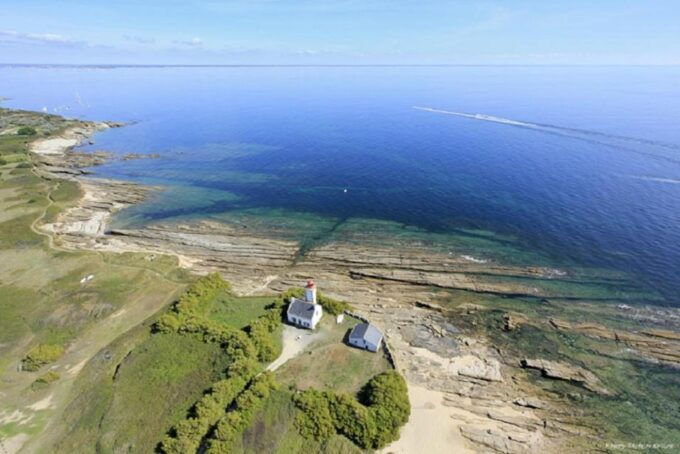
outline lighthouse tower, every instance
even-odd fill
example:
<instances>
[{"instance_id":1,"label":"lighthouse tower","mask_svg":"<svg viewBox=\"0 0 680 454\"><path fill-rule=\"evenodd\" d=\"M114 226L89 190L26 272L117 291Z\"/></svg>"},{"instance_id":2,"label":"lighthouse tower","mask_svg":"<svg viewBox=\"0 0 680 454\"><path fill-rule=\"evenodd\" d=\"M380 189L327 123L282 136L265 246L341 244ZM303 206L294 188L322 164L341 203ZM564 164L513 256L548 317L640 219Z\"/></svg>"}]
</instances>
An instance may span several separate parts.
<instances>
[{"instance_id":1,"label":"lighthouse tower","mask_svg":"<svg viewBox=\"0 0 680 454\"><path fill-rule=\"evenodd\" d=\"M317 304L317 297L316 288L313 280L309 279L305 288L305 300L310 303Z\"/></svg>"}]
</instances>

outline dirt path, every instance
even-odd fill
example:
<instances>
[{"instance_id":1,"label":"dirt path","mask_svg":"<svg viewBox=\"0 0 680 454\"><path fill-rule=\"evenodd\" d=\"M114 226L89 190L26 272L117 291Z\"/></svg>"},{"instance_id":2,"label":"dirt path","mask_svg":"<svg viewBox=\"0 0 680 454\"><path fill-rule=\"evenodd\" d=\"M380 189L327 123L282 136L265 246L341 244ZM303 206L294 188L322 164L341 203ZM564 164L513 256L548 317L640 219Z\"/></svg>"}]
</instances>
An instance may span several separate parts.
<instances>
[{"instance_id":1,"label":"dirt path","mask_svg":"<svg viewBox=\"0 0 680 454\"><path fill-rule=\"evenodd\" d=\"M317 331L305 330L288 325L284 325L283 332L283 349L281 355L266 368L270 371L275 371L289 360L295 357L304 351L310 344L323 337L323 333Z\"/></svg>"},{"instance_id":2,"label":"dirt path","mask_svg":"<svg viewBox=\"0 0 680 454\"><path fill-rule=\"evenodd\" d=\"M35 374L13 373L11 381L5 383L3 391L12 401L3 399L8 411L12 409L23 418L29 418L34 422L30 435L19 430L15 435L0 440L0 454L13 454L17 452L43 452L51 445L54 434L51 428L58 421L69 402L74 390L74 384L80 372L90 359L118 337L146 320L173 300L185 284L169 278L163 273L145 266L125 263L107 263L106 252L90 251L95 257L99 257L112 274L129 270L143 271L145 284L141 286L119 310L82 331L72 342L63 356L50 366L50 370L58 371L62 378L50 385L49 394L25 394L24 390L35 380ZM53 235L40 229L40 225L45 219L49 211L56 203L52 195L60 188L61 182L57 180L52 181L43 179L45 186L36 188L36 193L44 196L47 200L46 204L38 213L28 226L34 234L47 238L47 243L39 247L44 250L72 253L73 251L59 247L55 243ZM31 172L40 178L45 178L33 167ZM37 432L35 423L43 426Z\"/></svg>"},{"instance_id":3,"label":"dirt path","mask_svg":"<svg viewBox=\"0 0 680 454\"><path fill-rule=\"evenodd\" d=\"M45 217L49 208L54 205L54 201L52 195L53 192L59 189L60 185L60 181L57 181L54 186L49 188L45 197L47 198L48 204L42 211L38 217L36 217L30 225L30 229L36 234L47 238L48 242L48 248L53 249L60 250L54 245L54 241L53 236L45 232L41 231L38 227L38 225ZM36 172L33 166L30 171L37 177L41 178L39 174Z\"/></svg>"}]
</instances>

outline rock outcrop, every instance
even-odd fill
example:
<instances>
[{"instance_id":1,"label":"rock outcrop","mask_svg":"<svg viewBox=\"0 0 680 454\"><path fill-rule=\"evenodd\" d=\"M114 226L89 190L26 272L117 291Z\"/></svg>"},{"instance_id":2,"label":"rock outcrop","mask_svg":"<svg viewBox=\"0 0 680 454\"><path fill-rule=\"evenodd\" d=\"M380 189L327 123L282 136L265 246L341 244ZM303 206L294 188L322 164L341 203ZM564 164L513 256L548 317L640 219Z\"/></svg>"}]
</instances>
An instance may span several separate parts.
<instances>
[{"instance_id":1,"label":"rock outcrop","mask_svg":"<svg viewBox=\"0 0 680 454\"><path fill-rule=\"evenodd\" d=\"M521 367L539 370L545 377L573 382L591 391L601 394L607 395L611 394L601 383L598 377L591 372L583 368L562 362L550 361L542 359L521 359Z\"/></svg>"},{"instance_id":2,"label":"rock outcrop","mask_svg":"<svg viewBox=\"0 0 680 454\"><path fill-rule=\"evenodd\" d=\"M656 329L643 330L638 333L612 329L603 325L592 323L570 323L566 321L552 318L549 323L557 329L577 332L591 337L612 340L622 343L638 352L642 357L652 361L660 362L675 367L680 367L680 333L668 330Z\"/></svg>"}]
</instances>

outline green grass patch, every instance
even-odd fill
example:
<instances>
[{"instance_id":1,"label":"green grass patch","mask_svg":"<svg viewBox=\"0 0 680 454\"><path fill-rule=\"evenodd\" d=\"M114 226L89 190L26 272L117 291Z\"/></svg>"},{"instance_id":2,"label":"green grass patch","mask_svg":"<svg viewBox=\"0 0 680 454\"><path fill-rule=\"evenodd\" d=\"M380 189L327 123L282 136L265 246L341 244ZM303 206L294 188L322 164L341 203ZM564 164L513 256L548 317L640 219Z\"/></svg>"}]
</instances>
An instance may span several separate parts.
<instances>
[{"instance_id":1,"label":"green grass patch","mask_svg":"<svg viewBox=\"0 0 680 454\"><path fill-rule=\"evenodd\" d=\"M0 223L0 249L26 248L33 247L40 247L45 243L46 239L42 236L36 234L28 228L30 224L36 216L35 214L26 214Z\"/></svg>"},{"instance_id":2,"label":"green grass patch","mask_svg":"<svg viewBox=\"0 0 680 454\"><path fill-rule=\"evenodd\" d=\"M270 361L278 355L272 336L276 336L281 322L281 310L283 303L280 299L266 308L265 313L251 321L243 330L208 318L218 297L230 291L230 286L217 273L203 277L192 284L169 311L161 316L153 326L156 333L177 333L206 343L219 345L231 362L226 371L226 378L214 384L211 388L196 404L186 418L174 426L163 439L159 447L162 452L179 454L199 450L206 436L217 438L208 447L211 452L224 452L225 446L230 446L237 432L247 425L246 419L252 416L248 403L255 404L262 400L273 382L260 383L270 375L266 374L255 377L262 367L257 361ZM224 410L235 405L238 412L224 415ZM250 388L243 390L250 381Z\"/></svg>"},{"instance_id":3,"label":"green grass patch","mask_svg":"<svg viewBox=\"0 0 680 454\"><path fill-rule=\"evenodd\" d=\"M61 181L58 186L52 191L51 196L55 203L62 203L73 202L79 199L82 194L82 191L79 184L73 181Z\"/></svg>"},{"instance_id":4,"label":"green grass patch","mask_svg":"<svg viewBox=\"0 0 680 454\"><path fill-rule=\"evenodd\" d=\"M356 392L372 377L377 374L392 369L391 365L382 353L374 353L348 346L339 342L318 348L292 359L284 365L278 373L280 382L293 385L300 389L310 389L310 388L351 392Z\"/></svg>"},{"instance_id":5,"label":"green grass patch","mask_svg":"<svg viewBox=\"0 0 680 454\"><path fill-rule=\"evenodd\" d=\"M229 366L229 360L218 344L209 344L196 339L175 333L149 335L149 327L142 327L116 341L87 366L75 386L79 391L66 411L68 421L64 424L63 431L54 451L59 453L76 452L154 452L158 443L171 426L184 419L191 408L209 386L224 376L224 370Z\"/></svg>"},{"instance_id":6,"label":"green grass patch","mask_svg":"<svg viewBox=\"0 0 680 454\"><path fill-rule=\"evenodd\" d=\"M43 389L47 387L52 383L57 381L60 377L59 373L55 371L49 371L34 381L34 382L31 386L32 389L35 390Z\"/></svg>"},{"instance_id":7,"label":"green grass patch","mask_svg":"<svg viewBox=\"0 0 680 454\"><path fill-rule=\"evenodd\" d=\"M170 333L154 335L134 350L120 365L114 376L113 395L110 406L101 423L100 445L102 449L118 450L122 449L138 452L151 452L170 427L185 418L189 409L209 385L221 378L230 361L218 345L205 343L193 338Z\"/></svg>"},{"instance_id":8,"label":"green grass patch","mask_svg":"<svg viewBox=\"0 0 680 454\"><path fill-rule=\"evenodd\" d=\"M308 389L335 390L352 393L356 393L370 378L382 372L394 369L381 350L375 353L352 347L346 344L346 337L351 329L360 321L352 317L346 317L342 323L337 324L333 316L324 316L316 329L317 333L321 334L320 338L310 345L307 351L290 360L276 371L279 382L304 390Z\"/></svg>"},{"instance_id":9,"label":"green grass patch","mask_svg":"<svg viewBox=\"0 0 680 454\"><path fill-rule=\"evenodd\" d=\"M242 329L252 322L256 318L266 314L267 308L275 299L274 297L237 297L227 291L223 291L212 301L212 306L208 312L208 317L212 320L235 328Z\"/></svg>"},{"instance_id":10,"label":"green grass patch","mask_svg":"<svg viewBox=\"0 0 680 454\"><path fill-rule=\"evenodd\" d=\"M37 371L43 366L58 360L63 354L65 350L63 345L51 344L40 344L32 348L31 348L22 361L22 370L29 371Z\"/></svg>"},{"instance_id":11,"label":"green grass patch","mask_svg":"<svg viewBox=\"0 0 680 454\"><path fill-rule=\"evenodd\" d=\"M26 137L24 137L13 135L0 135L0 157L3 157L7 155L22 154L26 154L27 150L27 144L28 142Z\"/></svg>"}]
</instances>

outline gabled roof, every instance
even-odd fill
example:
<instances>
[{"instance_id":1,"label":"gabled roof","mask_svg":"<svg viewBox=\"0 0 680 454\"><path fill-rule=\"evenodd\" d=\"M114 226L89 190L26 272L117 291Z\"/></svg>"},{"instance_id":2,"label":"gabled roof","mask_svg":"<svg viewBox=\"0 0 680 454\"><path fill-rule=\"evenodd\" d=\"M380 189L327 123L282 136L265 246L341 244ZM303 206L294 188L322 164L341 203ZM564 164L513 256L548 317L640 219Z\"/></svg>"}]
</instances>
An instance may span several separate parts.
<instances>
[{"instance_id":1,"label":"gabled roof","mask_svg":"<svg viewBox=\"0 0 680 454\"><path fill-rule=\"evenodd\" d=\"M314 313L315 304L294 298L292 298L287 311L288 315L293 315L299 318L311 321Z\"/></svg>"},{"instance_id":2,"label":"gabled roof","mask_svg":"<svg viewBox=\"0 0 680 454\"><path fill-rule=\"evenodd\" d=\"M383 336L381 332L374 326L367 323L360 323L353 328L349 336L350 340L364 340L374 345L378 345L381 340Z\"/></svg>"}]
</instances>

